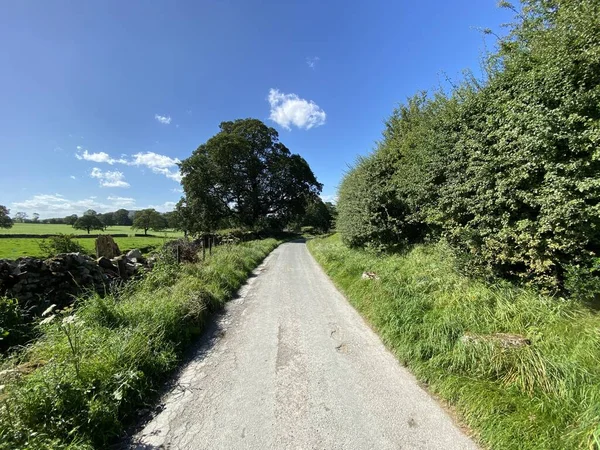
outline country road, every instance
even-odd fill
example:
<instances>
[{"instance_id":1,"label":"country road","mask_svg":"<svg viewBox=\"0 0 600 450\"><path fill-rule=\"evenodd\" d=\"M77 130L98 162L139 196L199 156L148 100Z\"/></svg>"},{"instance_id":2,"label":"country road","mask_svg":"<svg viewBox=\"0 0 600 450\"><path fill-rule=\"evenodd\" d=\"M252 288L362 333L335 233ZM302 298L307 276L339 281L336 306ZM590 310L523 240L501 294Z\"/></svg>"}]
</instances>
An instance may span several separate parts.
<instances>
[{"instance_id":1,"label":"country road","mask_svg":"<svg viewBox=\"0 0 600 450\"><path fill-rule=\"evenodd\" d=\"M135 449L311 449L474 449L478 448L453 422L449 416L417 383L412 375L396 361L374 333L338 291L313 259L302 241L282 244L261 265L237 298L229 303L215 330L180 374L173 387L163 398L163 408L134 438L129 446Z\"/></svg>"}]
</instances>

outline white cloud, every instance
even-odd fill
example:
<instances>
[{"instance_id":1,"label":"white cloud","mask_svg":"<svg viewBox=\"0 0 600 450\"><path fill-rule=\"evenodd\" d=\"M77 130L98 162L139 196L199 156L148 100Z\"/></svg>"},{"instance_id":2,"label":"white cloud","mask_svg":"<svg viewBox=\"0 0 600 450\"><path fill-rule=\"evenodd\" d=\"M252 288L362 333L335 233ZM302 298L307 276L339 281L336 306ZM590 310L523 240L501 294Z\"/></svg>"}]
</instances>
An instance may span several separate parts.
<instances>
[{"instance_id":1,"label":"white cloud","mask_svg":"<svg viewBox=\"0 0 600 450\"><path fill-rule=\"evenodd\" d=\"M176 158L171 158L165 155L157 154L153 152L147 152L145 153L138 153L133 155L133 159L127 164L140 166L141 165L146 166L150 168L166 168L175 167L180 161Z\"/></svg>"},{"instance_id":2,"label":"white cloud","mask_svg":"<svg viewBox=\"0 0 600 450\"><path fill-rule=\"evenodd\" d=\"M307 57L306 60L307 65L312 69L315 70L315 68L320 59L321 58L314 56L316 57Z\"/></svg>"},{"instance_id":3,"label":"white cloud","mask_svg":"<svg viewBox=\"0 0 600 450\"><path fill-rule=\"evenodd\" d=\"M323 202L330 202L336 204L338 200L338 195L332 194L324 194L320 195L320 199L321 198Z\"/></svg>"},{"instance_id":4,"label":"white cloud","mask_svg":"<svg viewBox=\"0 0 600 450\"><path fill-rule=\"evenodd\" d=\"M111 201L114 206L120 208L129 208L135 206L136 202L134 198L126 197L110 196L106 198L108 199L107 200Z\"/></svg>"},{"instance_id":5,"label":"white cloud","mask_svg":"<svg viewBox=\"0 0 600 450\"><path fill-rule=\"evenodd\" d=\"M182 177L179 170L171 170L171 168L175 168L180 161L179 159L170 157L152 152L147 152L145 153L138 153L133 156L133 160L129 162L130 165L143 166L150 168L154 174L161 174L177 182L181 182Z\"/></svg>"},{"instance_id":6,"label":"white cloud","mask_svg":"<svg viewBox=\"0 0 600 450\"><path fill-rule=\"evenodd\" d=\"M131 185L124 180L124 174L119 171L109 171L103 172L101 169L94 167L89 175L93 178L96 178L100 180L100 187L118 187L127 188Z\"/></svg>"},{"instance_id":7,"label":"white cloud","mask_svg":"<svg viewBox=\"0 0 600 450\"><path fill-rule=\"evenodd\" d=\"M116 209L113 205L103 204L90 197L80 200L70 200L62 196L54 195L40 194L21 202L15 202L11 205L14 211L22 211L31 214L35 212L39 213L42 218L55 217L63 217L72 214L76 214L80 215L88 209L93 209L99 212L104 212Z\"/></svg>"},{"instance_id":8,"label":"white cloud","mask_svg":"<svg viewBox=\"0 0 600 450\"><path fill-rule=\"evenodd\" d=\"M171 192L176 193L182 193L184 192L183 189L179 188L175 188L171 189Z\"/></svg>"},{"instance_id":9,"label":"white cloud","mask_svg":"<svg viewBox=\"0 0 600 450\"><path fill-rule=\"evenodd\" d=\"M164 175L168 178L173 180L177 182L181 182L182 178L181 172L177 171L173 171L166 168L161 168L155 167L151 170L155 173Z\"/></svg>"},{"instance_id":10,"label":"white cloud","mask_svg":"<svg viewBox=\"0 0 600 450\"><path fill-rule=\"evenodd\" d=\"M170 116L162 116L158 114L155 114L155 118L159 123L167 125L171 123L171 119L172 120Z\"/></svg>"},{"instance_id":11,"label":"white cloud","mask_svg":"<svg viewBox=\"0 0 600 450\"><path fill-rule=\"evenodd\" d=\"M172 211L175 207L177 203L171 201L167 201L159 205L137 206L135 199L130 197L108 196L106 202L97 201L95 197L89 197L79 200L71 200L59 194L38 194L29 199L19 202L15 202L11 204L11 208L12 212L23 211L31 216L34 212L39 213L41 218L60 217L64 217L73 214L82 215L87 209L92 209L100 213L112 211L122 208L140 210L140 209L153 208L162 212Z\"/></svg>"},{"instance_id":12,"label":"white cloud","mask_svg":"<svg viewBox=\"0 0 600 450\"><path fill-rule=\"evenodd\" d=\"M158 205L149 205L143 208L139 208L142 209L151 208L155 209L160 212L165 212L172 211L174 210L176 206L176 202L172 202L168 201L162 204Z\"/></svg>"},{"instance_id":13,"label":"white cloud","mask_svg":"<svg viewBox=\"0 0 600 450\"><path fill-rule=\"evenodd\" d=\"M86 150L82 153L75 153L76 158L80 160L85 160L99 163L116 164L122 164L132 166L142 166L151 169L153 173L161 174L175 181L180 182L182 177L176 166L181 160L152 152L142 152L132 155L131 159L126 159L127 155L122 154L120 159L111 158L106 152L90 153ZM119 179L113 180L113 184L110 184L106 181L100 185L107 187L127 187L130 185ZM91 176L97 178L101 178L102 171L97 168L93 168ZM124 175L120 172L106 172L103 174L119 174Z\"/></svg>"},{"instance_id":14,"label":"white cloud","mask_svg":"<svg viewBox=\"0 0 600 450\"><path fill-rule=\"evenodd\" d=\"M75 180L77 179L78 178L73 175L71 175L70 178L74 180Z\"/></svg>"},{"instance_id":15,"label":"white cloud","mask_svg":"<svg viewBox=\"0 0 600 450\"><path fill-rule=\"evenodd\" d=\"M302 129L309 129L315 126L319 126L324 124L326 120L326 113L316 104L312 101L308 101L299 97L295 94L285 94L276 89L270 89L268 99L271 107L270 114L270 119L286 129L290 130L292 125Z\"/></svg>"},{"instance_id":16,"label":"white cloud","mask_svg":"<svg viewBox=\"0 0 600 450\"><path fill-rule=\"evenodd\" d=\"M83 154L77 153L75 155L77 159L82 160L90 161L100 163L107 163L111 165L116 163L127 164L127 161L123 159L115 159L110 157L107 153L103 152L93 153L89 153L88 150L84 150ZM82 147L78 146L78 151Z\"/></svg>"}]
</instances>

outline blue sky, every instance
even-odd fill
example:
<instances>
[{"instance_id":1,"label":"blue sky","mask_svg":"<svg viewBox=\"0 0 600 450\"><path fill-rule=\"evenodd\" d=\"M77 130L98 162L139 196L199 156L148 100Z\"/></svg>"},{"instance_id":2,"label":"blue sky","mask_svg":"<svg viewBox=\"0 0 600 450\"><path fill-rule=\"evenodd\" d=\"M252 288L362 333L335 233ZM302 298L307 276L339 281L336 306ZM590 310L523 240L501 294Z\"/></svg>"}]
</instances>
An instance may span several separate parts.
<instances>
[{"instance_id":1,"label":"blue sky","mask_svg":"<svg viewBox=\"0 0 600 450\"><path fill-rule=\"evenodd\" d=\"M0 202L15 212L39 213L42 218L79 214L89 208L101 211L150 207L168 211L181 196L176 164L218 131L219 122L248 117L258 118L279 131L281 140L292 152L302 154L324 186L323 198L332 199L343 173L358 155L368 153L380 137L384 121L396 105L419 90L429 90L443 83L446 76L459 80L463 69L477 70L485 45L480 28L489 27L501 33L500 25L513 19L510 12L497 8L494 0L300 1L225 0L221 1L37 1L4 2L0 19L0 146L3 164Z\"/></svg>"}]
</instances>

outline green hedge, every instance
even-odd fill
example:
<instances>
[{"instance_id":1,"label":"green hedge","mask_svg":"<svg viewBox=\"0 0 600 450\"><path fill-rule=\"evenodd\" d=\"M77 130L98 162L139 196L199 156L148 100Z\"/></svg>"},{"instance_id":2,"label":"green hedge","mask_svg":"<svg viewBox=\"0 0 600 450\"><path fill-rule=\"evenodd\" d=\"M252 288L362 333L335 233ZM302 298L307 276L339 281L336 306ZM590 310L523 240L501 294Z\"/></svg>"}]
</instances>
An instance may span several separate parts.
<instances>
[{"instance_id":1,"label":"green hedge","mask_svg":"<svg viewBox=\"0 0 600 450\"><path fill-rule=\"evenodd\" d=\"M387 122L383 138L375 154L359 162L343 180L340 190L338 228L349 245L382 248L419 242L424 238L436 239L443 237L463 254L471 272L507 277L534 283L549 292L567 291L589 299L600 289L600 178L600 6L596 0L526 0L509 36L499 41L499 51L489 57L488 79L483 82L469 78L449 94L418 95L396 109Z\"/></svg>"}]
</instances>

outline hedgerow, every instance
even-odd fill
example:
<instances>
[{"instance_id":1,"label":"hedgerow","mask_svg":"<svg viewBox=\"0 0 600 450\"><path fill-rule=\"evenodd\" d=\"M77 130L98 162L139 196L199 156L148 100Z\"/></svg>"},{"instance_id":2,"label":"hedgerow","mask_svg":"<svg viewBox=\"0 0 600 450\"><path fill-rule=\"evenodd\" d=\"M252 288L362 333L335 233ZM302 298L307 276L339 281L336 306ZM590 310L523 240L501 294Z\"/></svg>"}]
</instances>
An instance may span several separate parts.
<instances>
[{"instance_id":1,"label":"hedgerow","mask_svg":"<svg viewBox=\"0 0 600 450\"><path fill-rule=\"evenodd\" d=\"M486 82L468 79L448 94L440 92L433 96L419 94L397 109L388 120L382 141L373 155L357 164L345 177L340 190L338 227L346 244L378 248L419 242L424 236L446 239L465 257L470 268L482 274L506 277L533 283L550 292L567 291L586 298L599 290L597 279L600 253L600 64L600 4L594 0L525 0L507 37L500 39L498 52L491 56ZM387 161L393 169L380 170L376 161Z\"/></svg>"}]
</instances>

